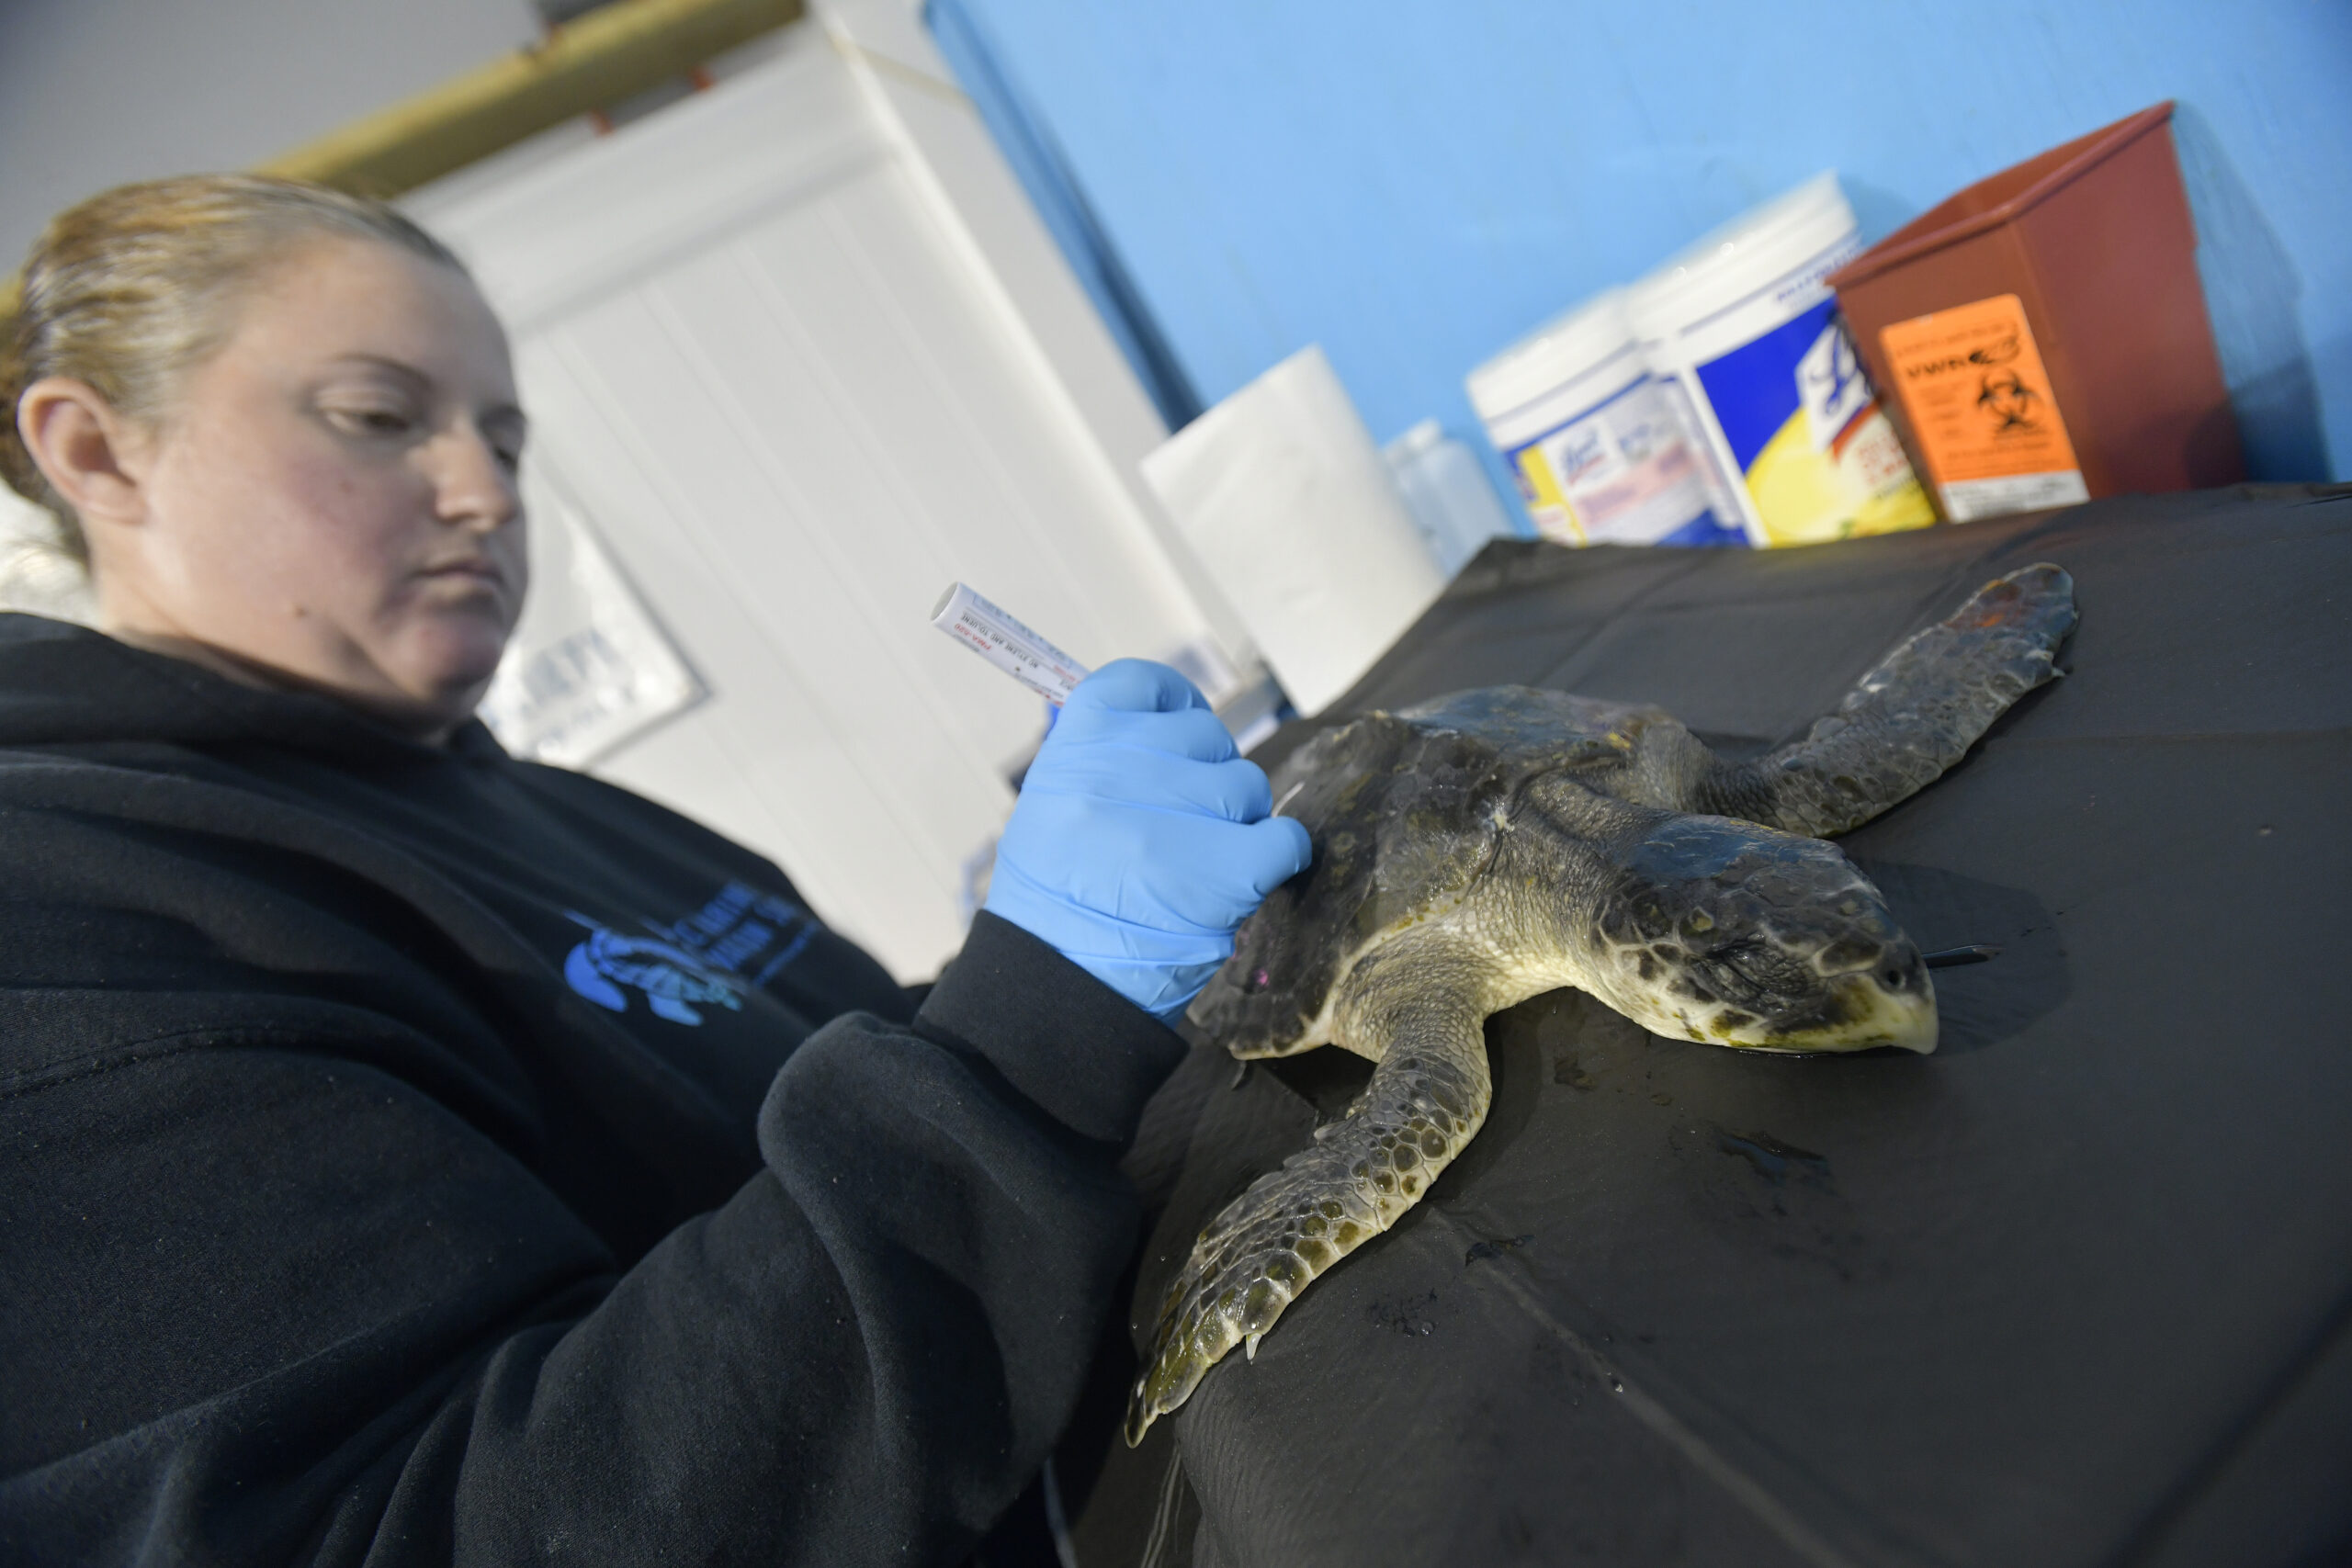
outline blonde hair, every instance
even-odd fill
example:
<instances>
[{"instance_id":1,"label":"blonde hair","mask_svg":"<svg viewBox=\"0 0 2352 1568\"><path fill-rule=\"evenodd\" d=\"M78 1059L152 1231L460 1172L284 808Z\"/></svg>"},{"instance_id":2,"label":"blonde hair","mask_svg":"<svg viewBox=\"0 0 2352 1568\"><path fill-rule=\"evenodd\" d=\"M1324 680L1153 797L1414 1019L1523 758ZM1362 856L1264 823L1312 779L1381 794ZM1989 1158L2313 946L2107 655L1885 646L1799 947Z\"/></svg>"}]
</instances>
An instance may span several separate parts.
<instances>
[{"instance_id":1,"label":"blonde hair","mask_svg":"<svg viewBox=\"0 0 2352 1568\"><path fill-rule=\"evenodd\" d=\"M205 175L125 185L91 197L52 218L34 244L24 270L17 312L0 330L0 479L55 518L57 551L86 569L87 547L78 519L40 474L17 427L17 404L28 385L52 375L83 381L132 423L153 429L169 412L187 373L227 341L243 290L304 238L337 236L376 240L462 272L458 258L418 225L382 202L300 182L243 175Z\"/></svg>"}]
</instances>

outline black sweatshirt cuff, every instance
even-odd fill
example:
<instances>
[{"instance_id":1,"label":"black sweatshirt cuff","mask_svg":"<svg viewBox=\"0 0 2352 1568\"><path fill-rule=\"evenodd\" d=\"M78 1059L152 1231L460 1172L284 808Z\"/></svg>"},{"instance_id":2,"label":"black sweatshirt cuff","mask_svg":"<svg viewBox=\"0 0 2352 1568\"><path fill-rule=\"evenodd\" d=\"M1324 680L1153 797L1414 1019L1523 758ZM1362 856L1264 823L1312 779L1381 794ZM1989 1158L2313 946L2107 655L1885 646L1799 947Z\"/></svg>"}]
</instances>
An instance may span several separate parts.
<instances>
[{"instance_id":1,"label":"black sweatshirt cuff","mask_svg":"<svg viewBox=\"0 0 2352 1568\"><path fill-rule=\"evenodd\" d=\"M1186 1053L1176 1033L1029 932L985 910L978 914L966 945L925 998L914 1022L920 1032L941 1033L982 1054L1018 1090L1062 1122L1084 1135L1124 1146L1132 1139L1144 1105Z\"/></svg>"}]
</instances>

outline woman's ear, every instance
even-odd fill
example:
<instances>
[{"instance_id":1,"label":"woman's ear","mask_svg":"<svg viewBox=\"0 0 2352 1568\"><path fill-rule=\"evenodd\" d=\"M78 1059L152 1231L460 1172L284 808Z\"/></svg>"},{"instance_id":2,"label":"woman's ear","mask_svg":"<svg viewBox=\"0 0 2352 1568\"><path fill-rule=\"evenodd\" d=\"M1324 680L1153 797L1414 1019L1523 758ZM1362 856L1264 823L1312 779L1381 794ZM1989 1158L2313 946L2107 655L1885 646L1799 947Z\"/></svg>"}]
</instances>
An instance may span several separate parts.
<instances>
[{"instance_id":1,"label":"woman's ear","mask_svg":"<svg viewBox=\"0 0 2352 1568\"><path fill-rule=\"evenodd\" d=\"M85 523L135 525L144 519L144 495L135 463L144 435L89 384L62 377L48 377L29 384L17 398L17 421L23 444L51 486Z\"/></svg>"}]
</instances>

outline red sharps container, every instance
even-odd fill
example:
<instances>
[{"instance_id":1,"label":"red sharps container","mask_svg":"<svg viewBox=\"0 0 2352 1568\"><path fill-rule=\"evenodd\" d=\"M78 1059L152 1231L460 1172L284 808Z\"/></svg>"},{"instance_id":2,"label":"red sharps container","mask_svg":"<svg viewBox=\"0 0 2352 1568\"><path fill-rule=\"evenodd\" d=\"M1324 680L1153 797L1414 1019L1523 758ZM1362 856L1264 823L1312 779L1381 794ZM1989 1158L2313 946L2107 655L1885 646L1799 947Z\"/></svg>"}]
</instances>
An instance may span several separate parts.
<instances>
[{"instance_id":1,"label":"red sharps container","mask_svg":"<svg viewBox=\"0 0 2352 1568\"><path fill-rule=\"evenodd\" d=\"M2243 477L2240 446L2195 264L2196 237L2171 140L2169 101L2036 156L1962 191L1830 275L1848 324L1916 466L1947 520L1966 521L2120 493L2215 487Z\"/></svg>"}]
</instances>

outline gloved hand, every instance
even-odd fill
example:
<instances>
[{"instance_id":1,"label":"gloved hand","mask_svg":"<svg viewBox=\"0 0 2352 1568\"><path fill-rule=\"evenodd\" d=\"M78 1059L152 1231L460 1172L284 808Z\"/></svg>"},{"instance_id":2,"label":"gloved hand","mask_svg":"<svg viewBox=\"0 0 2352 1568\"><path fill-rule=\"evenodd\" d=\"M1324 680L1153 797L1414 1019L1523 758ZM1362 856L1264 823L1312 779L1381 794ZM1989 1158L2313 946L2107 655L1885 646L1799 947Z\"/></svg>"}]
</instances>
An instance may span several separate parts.
<instances>
[{"instance_id":1,"label":"gloved hand","mask_svg":"<svg viewBox=\"0 0 2352 1568\"><path fill-rule=\"evenodd\" d=\"M1122 659L1098 670L1074 690L1026 773L1021 795L999 845L985 907L1048 943L1116 991L1164 1020L1173 1020L1233 950L1233 931L1272 889L1308 865L1309 834L1296 820L1272 817L1264 771L1238 755L1229 734L1192 683L1166 665Z\"/></svg>"}]
</instances>

